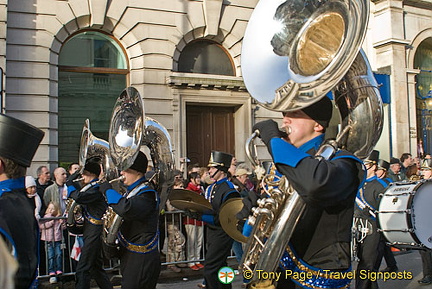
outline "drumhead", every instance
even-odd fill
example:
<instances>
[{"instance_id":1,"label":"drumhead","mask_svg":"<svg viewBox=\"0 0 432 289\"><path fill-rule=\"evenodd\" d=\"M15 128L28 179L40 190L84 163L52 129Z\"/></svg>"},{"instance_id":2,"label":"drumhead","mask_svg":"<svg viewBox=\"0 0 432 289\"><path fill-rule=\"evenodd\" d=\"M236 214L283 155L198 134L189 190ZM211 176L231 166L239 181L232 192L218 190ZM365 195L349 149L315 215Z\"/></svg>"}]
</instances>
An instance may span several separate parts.
<instances>
[{"instance_id":1,"label":"drumhead","mask_svg":"<svg viewBox=\"0 0 432 289\"><path fill-rule=\"evenodd\" d=\"M419 185L413 197L411 217L414 231L414 233L423 245L428 248L432 248L432 228L431 224L432 218L432 212L431 208L432 202L432 181L427 181Z\"/></svg>"}]
</instances>

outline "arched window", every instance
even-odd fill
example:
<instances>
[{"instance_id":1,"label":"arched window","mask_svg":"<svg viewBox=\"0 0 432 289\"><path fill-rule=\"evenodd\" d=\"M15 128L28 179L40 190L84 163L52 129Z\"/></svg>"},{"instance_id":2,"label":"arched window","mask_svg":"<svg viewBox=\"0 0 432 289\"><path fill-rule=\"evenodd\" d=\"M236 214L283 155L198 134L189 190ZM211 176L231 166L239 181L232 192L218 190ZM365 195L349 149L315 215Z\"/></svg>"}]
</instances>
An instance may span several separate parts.
<instances>
[{"instance_id":1,"label":"arched window","mask_svg":"<svg viewBox=\"0 0 432 289\"><path fill-rule=\"evenodd\" d=\"M189 43L185 48L184 48L179 58L178 65L178 72L210 74L221 75L235 76L235 71L231 59L224 49L218 44L213 42L200 40Z\"/></svg>"},{"instance_id":2,"label":"arched window","mask_svg":"<svg viewBox=\"0 0 432 289\"><path fill-rule=\"evenodd\" d=\"M81 133L85 119L90 119L90 129L96 137L107 140L111 114L116 99L126 86L126 76L128 72L127 59L123 50L113 38L105 34L94 31L85 31L70 38L63 46L60 52L59 61L58 106L58 125L59 129L58 136L58 159L60 163L76 162L78 157Z\"/></svg>"},{"instance_id":3,"label":"arched window","mask_svg":"<svg viewBox=\"0 0 432 289\"><path fill-rule=\"evenodd\" d=\"M426 39L419 45L414 58L414 68L420 69L420 73L416 77L416 86L417 90L416 95L417 121L418 138L422 139L425 153L432 153L432 145L431 141L432 135L432 38Z\"/></svg>"}]
</instances>

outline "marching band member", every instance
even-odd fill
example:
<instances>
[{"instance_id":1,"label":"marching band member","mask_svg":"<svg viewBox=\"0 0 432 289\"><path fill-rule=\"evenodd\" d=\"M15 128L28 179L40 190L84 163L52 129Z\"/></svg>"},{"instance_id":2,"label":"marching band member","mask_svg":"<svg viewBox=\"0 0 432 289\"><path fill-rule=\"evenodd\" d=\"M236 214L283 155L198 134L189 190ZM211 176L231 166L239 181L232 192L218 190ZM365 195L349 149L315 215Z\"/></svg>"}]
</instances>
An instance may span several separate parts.
<instances>
[{"instance_id":1,"label":"marching band member","mask_svg":"<svg viewBox=\"0 0 432 289\"><path fill-rule=\"evenodd\" d=\"M354 214L354 226L356 230L358 249L357 247L359 261L357 269L356 289L377 288L377 282L364 278L360 278L361 272L372 271L376 271L380 268L376 268L377 256L380 240L380 235L376 218L376 214L382 194L389 184L376 176L376 172L379 158L379 152L374 150L364 162L367 170L366 180L362 188L357 192L356 203Z\"/></svg>"},{"instance_id":2,"label":"marching band member","mask_svg":"<svg viewBox=\"0 0 432 289\"><path fill-rule=\"evenodd\" d=\"M38 224L34 215L34 205L32 206L26 194L25 183L25 178L26 168L29 167L35 153L44 135L42 131L37 128L17 119L1 114L0 115L0 236L5 242L8 247L8 251L14 256L18 263L18 270L15 275L14 282L14 288L29 288L36 279L37 275L39 229Z\"/></svg>"},{"instance_id":3,"label":"marching band member","mask_svg":"<svg viewBox=\"0 0 432 289\"><path fill-rule=\"evenodd\" d=\"M350 239L355 197L364 175L361 161L345 150L337 150L336 154L328 160L321 157L313 157L324 139L324 133L330 121L332 112L332 103L326 96L315 103L299 111L283 112L283 123L286 133L280 131L276 122L272 120L263 121L254 125L253 131L258 130L261 138L267 147L279 172L287 177L289 182L305 202L305 209L299 220L291 238L285 254L281 260L283 269L289 272L303 272L308 273L313 277L306 280L294 278L301 274L294 274L285 279L285 274L277 284L277 288L343 288L350 283L351 279L330 279L331 274L321 274L325 270L340 272L347 272L351 271Z\"/></svg>"},{"instance_id":4,"label":"marching band member","mask_svg":"<svg viewBox=\"0 0 432 289\"><path fill-rule=\"evenodd\" d=\"M84 219L83 234L84 245L82 249L81 255L77 265L75 277L76 277L76 288L89 289L91 278L94 278L99 287L103 289L112 289L113 287L106 272L103 268L102 245L102 238L103 222L102 217L107 208L107 204L102 193L101 193L97 184L98 178L101 172L100 159L96 157L87 160L82 173L83 181L83 187L79 189L79 185L73 181L79 177L79 170L71 175L67 183L69 193L69 197L73 199L82 206Z\"/></svg>"},{"instance_id":5,"label":"marching band member","mask_svg":"<svg viewBox=\"0 0 432 289\"><path fill-rule=\"evenodd\" d=\"M240 195L235 188L233 183L228 180L227 173L230 167L233 156L224 152L212 151L208 165L210 177L215 181L205 190L205 196L211 203L214 214L201 214L188 211L184 212L188 216L203 221L207 224L206 239L206 247L207 249L204 270L204 276L206 287L210 289L221 288L231 288L231 284L222 284L218 278L218 271L223 267L227 265L227 260L234 240L222 229L219 219L219 212L223 204L231 198L240 197Z\"/></svg>"},{"instance_id":6,"label":"marching band member","mask_svg":"<svg viewBox=\"0 0 432 289\"><path fill-rule=\"evenodd\" d=\"M105 193L108 203L119 216L123 217L123 221L118 234L118 239L121 246L120 251L120 255L122 279L122 289L133 289L138 288L147 289L151 289L155 288L161 270L160 256L158 248L158 243L159 233L158 229L159 209L159 198L157 193L146 179L145 174L147 169L148 163L147 157L140 151L131 167L121 172L124 177L124 183L127 187L127 191L124 196L114 190L108 182L101 183L101 190ZM128 194L133 196L128 198Z\"/></svg>"}]
</instances>

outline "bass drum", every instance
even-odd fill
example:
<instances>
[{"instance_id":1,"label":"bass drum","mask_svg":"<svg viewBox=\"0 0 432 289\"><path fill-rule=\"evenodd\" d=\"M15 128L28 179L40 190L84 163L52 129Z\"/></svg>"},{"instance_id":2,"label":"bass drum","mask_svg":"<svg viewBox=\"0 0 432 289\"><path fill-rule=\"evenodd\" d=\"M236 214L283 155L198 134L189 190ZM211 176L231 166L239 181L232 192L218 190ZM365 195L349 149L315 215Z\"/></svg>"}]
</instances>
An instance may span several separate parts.
<instances>
[{"instance_id":1,"label":"bass drum","mask_svg":"<svg viewBox=\"0 0 432 289\"><path fill-rule=\"evenodd\" d=\"M389 243L397 247L418 249L427 248L432 249L432 225L431 227L432 213L431 207L432 201L432 181L423 180L416 182L402 182L392 183L384 193L379 206L378 217L379 231L381 231Z\"/></svg>"}]
</instances>

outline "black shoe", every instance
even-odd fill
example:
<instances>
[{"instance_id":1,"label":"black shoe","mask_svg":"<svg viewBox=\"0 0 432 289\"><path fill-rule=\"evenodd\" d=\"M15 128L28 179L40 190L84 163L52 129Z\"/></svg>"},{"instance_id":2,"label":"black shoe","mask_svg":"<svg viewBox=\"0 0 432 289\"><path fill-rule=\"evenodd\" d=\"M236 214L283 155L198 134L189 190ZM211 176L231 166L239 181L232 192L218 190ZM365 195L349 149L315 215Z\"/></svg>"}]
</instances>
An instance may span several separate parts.
<instances>
[{"instance_id":1,"label":"black shoe","mask_svg":"<svg viewBox=\"0 0 432 289\"><path fill-rule=\"evenodd\" d=\"M419 284L424 285L432 284L432 276L428 275L419 280L418 281Z\"/></svg>"},{"instance_id":2,"label":"black shoe","mask_svg":"<svg viewBox=\"0 0 432 289\"><path fill-rule=\"evenodd\" d=\"M398 271L398 267L395 265L396 266L391 266L384 268L386 269L381 270L381 272L396 272Z\"/></svg>"}]
</instances>

